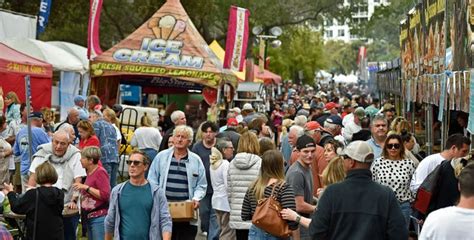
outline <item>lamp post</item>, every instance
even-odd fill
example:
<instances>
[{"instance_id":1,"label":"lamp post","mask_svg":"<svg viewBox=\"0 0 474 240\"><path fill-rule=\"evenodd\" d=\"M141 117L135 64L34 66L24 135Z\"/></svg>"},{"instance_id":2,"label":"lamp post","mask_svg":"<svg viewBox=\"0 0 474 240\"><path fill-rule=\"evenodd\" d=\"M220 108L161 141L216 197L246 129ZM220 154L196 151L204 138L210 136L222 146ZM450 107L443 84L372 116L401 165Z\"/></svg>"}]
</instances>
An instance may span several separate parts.
<instances>
[{"instance_id":1,"label":"lamp post","mask_svg":"<svg viewBox=\"0 0 474 240\"><path fill-rule=\"evenodd\" d=\"M264 28L261 26L257 26L252 29L252 33L257 37L259 44L259 73L263 73L264 72L264 68L266 56L267 40L272 39L271 46L275 48L279 47L282 43L281 41L277 39L283 32L281 28L279 27L272 27L269 31L270 35L261 34L264 32Z\"/></svg>"}]
</instances>

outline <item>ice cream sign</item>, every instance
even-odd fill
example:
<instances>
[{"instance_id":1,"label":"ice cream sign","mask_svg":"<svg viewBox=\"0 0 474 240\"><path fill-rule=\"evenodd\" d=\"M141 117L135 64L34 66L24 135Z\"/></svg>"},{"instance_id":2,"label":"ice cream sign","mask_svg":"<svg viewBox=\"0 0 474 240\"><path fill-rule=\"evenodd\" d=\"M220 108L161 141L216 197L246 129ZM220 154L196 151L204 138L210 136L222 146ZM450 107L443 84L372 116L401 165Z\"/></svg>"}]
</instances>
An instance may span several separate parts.
<instances>
[{"instance_id":1,"label":"ice cream sign","mask_svg":"<svg viewBox=\"0 0 474 240\"><path fill-rule=\"evenodd\" d=\"M184 55L182 51L185 42L177 40L178 37L186 31L186 22L182 20L177 20L174 16L168 15L162 17L153 18L148 21L148 26L152 31L155 38L146 37L142 39L139 49L120 48L113 53L113 58L119 62L128 62L155 65L192 68L197 69L202 69L205 60L199 56Z\"/></svg>"}]
</instances>

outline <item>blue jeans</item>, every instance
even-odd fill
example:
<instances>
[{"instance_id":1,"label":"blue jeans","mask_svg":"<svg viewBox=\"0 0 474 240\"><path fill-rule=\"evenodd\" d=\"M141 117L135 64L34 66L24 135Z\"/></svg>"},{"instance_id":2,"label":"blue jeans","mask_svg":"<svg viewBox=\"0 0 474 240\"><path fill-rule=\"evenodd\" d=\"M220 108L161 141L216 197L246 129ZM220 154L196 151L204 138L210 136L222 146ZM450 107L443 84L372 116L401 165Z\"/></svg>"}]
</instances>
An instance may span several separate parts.
<instances>
[{"instance_id":1,"label":"blue jeans","mask_svg":"<svg viewBox=\"0 0 474 240\"><path fill-rule=\"evenodd\" d=\"M200 217L201 221L201 228L202 232L207 232L208 234L208 240L219 240L220 230L218 223L216 214L213 208L211 203L212 197L212 193L207 193L204 198L200 201L199 212Z\"/></svg>"},{"instance_id":2,"label":"blue jeans","mask_svg":"<svg viewBox=\"0 0 474 240\"><path fill-rule=\"evenodd\" d=\"M249 239L254 240L279 240L280 238L274 236L259 228L252 224L249 230L248 240Z\"/></svg>"},{"instance_id":3,"label":"blue jeans","mask_svg":"<svg viewBox=\"0 0 474 240\"><path fill-rule=\"evenodd\" d=\"M410 222L410 216L412 212L411 206L409 201L404 201L406 202L399 202L400 208L401 210L406 223L408 229Z\"/></svg>"},{"instance_id":4,"label":"blue jeans","mask_svg":"<svg viewBox=\"0 0 474 240\"><path fill-rule=\"evenodd\" d=\"M108 174L110 179L110 183L111 189L116 185L117 177L118 167L118 163L114 163L110 162L108 163L102 163L102 164L104 168Z\"/></svg>"},{"instance_id":5,"label":"blue jeans","mask_svg":"<svg viewBox=\"0 0 474 240\"><path fill-rule=\"evenodd\" d=\"M145 148L147 149L142 149L142 151L146 154L150 161L149 167L150 165L151 167L151 163L153 162L153 160L157 154L158 152L157 150L150 148ZM148 169L145 173L145 178L147 178L148 174Z\"/></svg>"},{"instance_id":6,"label":"blue jeans","mask_svg":"<svg viewBox=\"0 0 474 240\"><path fill-rule=\"evenodd\" d=\"M76 240L76 232L79 221L80 216L79 215L71 217L63 218L64 230L64 240Z\"/></svg>"},{"instance_id":7,"label":"blue jeans","mask_svg":"<svg viewBox=\"0 0 474 240\"><path fill-rule=\"evenodd\" d=\"M101 217L92 218L87 220L87 229L88 233L87 234L88 240L100 240L104 239L105 232L104 225L105 216L99 216Z\"/></svg>"}]
</instances>

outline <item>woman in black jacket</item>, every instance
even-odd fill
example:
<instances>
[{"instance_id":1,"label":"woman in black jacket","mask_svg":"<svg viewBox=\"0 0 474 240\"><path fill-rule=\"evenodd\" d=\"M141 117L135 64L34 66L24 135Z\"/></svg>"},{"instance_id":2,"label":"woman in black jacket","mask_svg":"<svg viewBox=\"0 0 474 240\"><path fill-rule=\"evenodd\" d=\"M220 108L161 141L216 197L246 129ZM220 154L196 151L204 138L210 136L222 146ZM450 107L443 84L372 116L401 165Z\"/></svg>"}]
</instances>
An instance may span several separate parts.
<instances>
[{"instance_id":1,"label":"woman in black jacket","mask_svg":"<svg viewBox=\"0 0 474 240\"><path fill-rule=\"evenodd\" d=\"M24 195L20 197L14 193L12 184L4 184L4 188L3 192L7 195L13 212L19 214L26 214L26 233L27 239L33 239L36 231L36 235L35 239L43 239L60 240L64 239L63 226L62 211L64 207L64 193L59 189L52 186L57 180L58 176L53 166L48 162L44 162L36 168L36 181L40 186L34 189L28 190Z\"/></svg>"}]
</instances>

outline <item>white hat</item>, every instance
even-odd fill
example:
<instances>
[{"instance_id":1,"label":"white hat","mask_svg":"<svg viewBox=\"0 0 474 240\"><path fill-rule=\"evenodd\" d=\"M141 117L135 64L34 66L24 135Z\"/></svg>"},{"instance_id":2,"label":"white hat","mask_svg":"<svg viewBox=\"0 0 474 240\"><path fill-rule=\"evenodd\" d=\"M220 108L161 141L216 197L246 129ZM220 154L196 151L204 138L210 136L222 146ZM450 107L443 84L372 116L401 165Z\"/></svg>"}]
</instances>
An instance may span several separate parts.
<instances>
[{"instance_id":1,"label":"white hat","mask_svg":"<svg viewBox=\"0 0 474 240\"><path fill-rule=\"evenodd\" d=\"M366 163L370 163L374 160L374 156L373 151L369 144L364 141L353 141L345 148L341 151L339 148L337 152L339 156L340 155L346 155L352 159L359 162Z\"/></svg>"},{"instance_id":2,"label":"white hat","mask_svg":"<svg viewBox=\"0 0 474 240\"><path fill-rule=\"evenodd\" d=\"M231 109L232 111L238 113L236 114L241 114L241 109L238 107L233 107L235 108Z\"/></svg>"},{"instance_id":3,"label":"white hat","mask_svg":"<svg viewBox=\"0 0 474 240\"><path fill-rule=\"evenodd\" d=\"M242 109L243 110L253 110L253 108L251 104L249 103L245 103Z\"/></svg>"}]
</instances>

